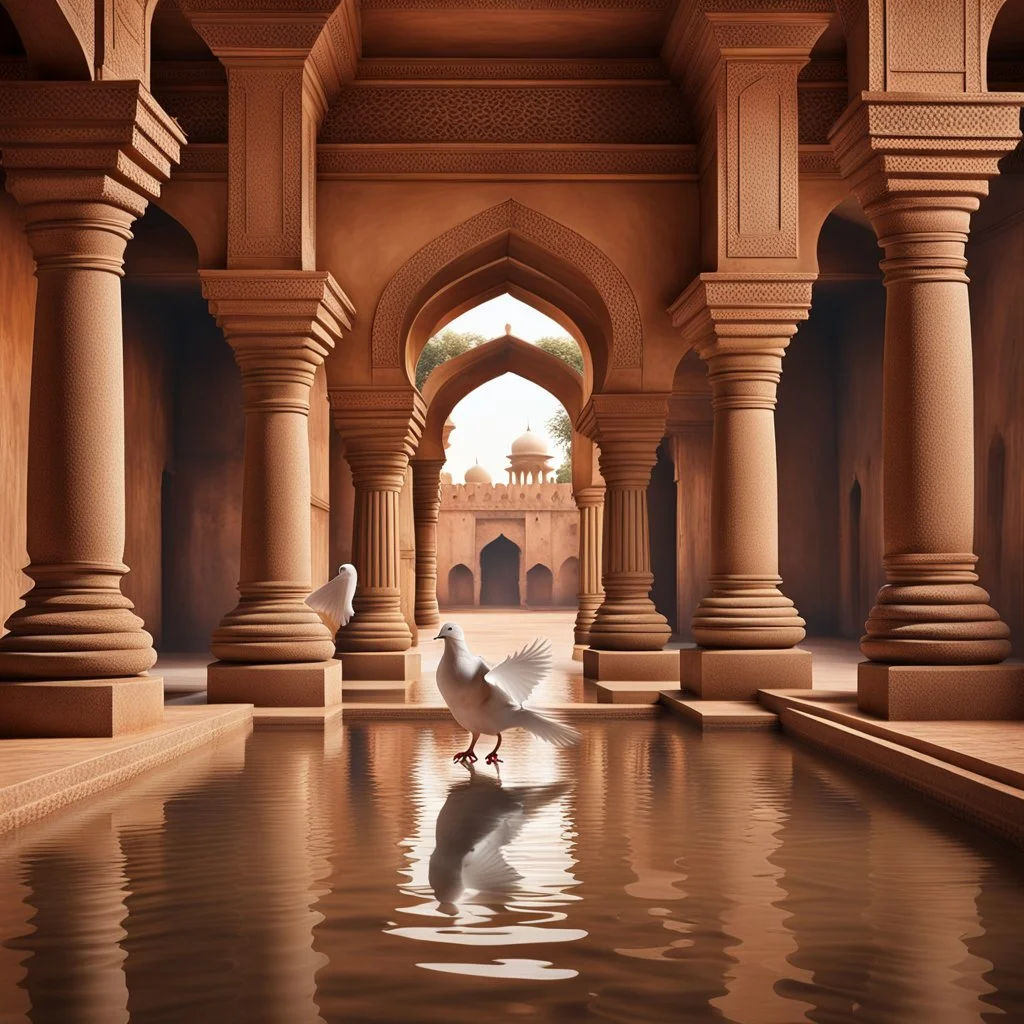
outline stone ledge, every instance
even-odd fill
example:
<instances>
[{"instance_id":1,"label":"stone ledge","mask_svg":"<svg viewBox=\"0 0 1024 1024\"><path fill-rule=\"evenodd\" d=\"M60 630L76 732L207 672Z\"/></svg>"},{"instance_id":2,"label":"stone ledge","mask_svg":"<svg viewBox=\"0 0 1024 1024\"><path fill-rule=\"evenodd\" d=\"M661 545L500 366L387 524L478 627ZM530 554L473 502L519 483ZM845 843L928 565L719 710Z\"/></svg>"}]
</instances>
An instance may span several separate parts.
<instances>
[{"instance_id":1,"label":"stone ledge","mask_svg":"<svg viewBox=\"0 0 1024 1024\"><path fill-rule=\"evenodd\" d=\"M410 693L414 684L413 679L400 679L394 680L382 679L380 680L345 680L342 687L343 702L347 704L355 702L362 703L408 703Z\"/></svg>"},{"instance_id":2,"label":"stone ledge","mask_svg":"<svg viewBox=\"0 0 1024 1024\"><path fill-rule=\"evenodd\" d=\"M942 804L958 816L992 830L1019 846L1024 846L1024 791L993 780L896 743L802 710L788 707L782 709L780 720L785 732L818 748L838 755L870 770L895 779Z\"/></svg>"},{"instance_id":3,"label":"stone ledge","mask_svg":"<svg viewBox=\"0 0 1024 1024\"><path fill-rule=\"evenodd\" d=\"M119 737L46 740L8 740L0 744L0 832L32 822L74 802L130 780L155 767L236 730L252 728L252 705L210 707L198 706L164 708L162 725L147 731Z\"/></svg>"},{"instance_id":4,"label":"stone ledge","mask_svg":"<svg viewBox=\"0 0 1024 1024\"><path fill-rule=\"evenodd\" d=\"M638 703L649 704L657 704L664 684L658 681L651 682L639 681L607 681L595 683L595 690L598 703L603 704L634 704Z\"/></svg>"},{"instance_id":5,"label":"stone ledge","mask_svg":"<svg viewBox=\"0 0 1024 1024\"><path fill-rule=\"evenodd\" d=\"M330 728L340 728L343 720L343 705L337 704L327 707L258 707L253 710L253 729L286 728L314 729L325 731Z\"/></svg>"},{"instance_id":6,"label":"stone ledge","mask_svg":"<svg viewBox=\"0 0 1024 1024\"><path fill-rule=\"evenodd\" d=\"M781 649L718 649L698 648L685 648L680 651L679 678L683 688L700 698L714 700L756 700L760 689L792 688L810 689L812 685L812 654L799 648Z\"/></svg>"},{"instance_id":7,"label":"stone ledge","mask_svg":"<svg viewBox=\"0 0 1024 1024\"><path fill-rule=\"evenodd\" d=\"M405 651L401 652L339 652L346 683L357 681L379 681L386 680L395 681L419 679L421 674L421 655L417 652Z\"/></svg>"},{"instance_id":8,"label":"stone ledge","mask_svg":"<svg viewBox=\"0 0 1024 1024\"><path fill-rule=\"evenodd\" d=\"M679 653L674 650L646 651L611 651L588 648L583 652L584 678L592 681L639 682L677 682L679 678Z\"/></svg>"},{"instance_id":9,"label":"stone ledge","mask_svg":"<svg viewBox=\"0 0 1024 1024\"><path fill-rule=\"evenodd\" d=\"M146 675L112 679L0 682L0 739L106 738L136 734L159 726L162 721L164 702L163 679Z\"/></svg>"},{"instance_id":10,"label":"stone ledge","mask_svg":"<svg viewBox=\"0 0 1024 1024\"><path fill-rule=\"evenodd\" d=\"M861 710L889 720L917 721L930 720L1024 720L1024 664L1006 663L992 665L954 666L893 665L865 661L858 664L857 704Z\"/></svg>"},{"instance_id":11,"label":"stone ledge","mask_svg":"<svg viewBox=\"0 0 1024 1024\"><path fill-rule=\"evenodd\" d=\"M719 701L693 698L684 691L663 691L659 696L659 702L672 713L697 726L702 730L717 729L744 730L778 728L778 716L755 703L747 701Z\"/></svg>"},{"instance_id":12,"label":"stone ledge","mask_svg":"<svg viewBox=\"0 0 1024 1024\"><path fill-rule=\"evenodd\" d=\"M257 664L214 662L207 667L207 704L250 703L258 707L283 708L287 707L320 708L340 704L342 697L342 676L340 662L330 661L309 663Z\"/></svg>"},{"instance_id":13,"label":"stone ledge","mask_svg":"<svg viewBox=\"0 0 1024 1024\"><path fill-rule=\"evenodd\" d=\"M557 715L561 720L569 722L616 719L643 719L657 717L662 713L657 704L625 704L557 703L533 709L538 711ZM444 705L373 703L344 705L345 722L382 720L403 721L454 721L450 711Z\"/></svg>"}]
</instances>

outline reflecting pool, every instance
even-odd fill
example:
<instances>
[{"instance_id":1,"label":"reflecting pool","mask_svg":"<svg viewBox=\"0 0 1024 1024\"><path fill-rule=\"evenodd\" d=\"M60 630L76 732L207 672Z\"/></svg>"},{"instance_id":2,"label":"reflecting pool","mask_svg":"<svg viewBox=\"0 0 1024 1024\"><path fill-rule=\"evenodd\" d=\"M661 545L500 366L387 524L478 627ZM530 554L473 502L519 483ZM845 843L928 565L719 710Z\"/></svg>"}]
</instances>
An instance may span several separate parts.
<instances>
[{"instance_id":1,"label":"reflecting pool","mask_svg":"<svg viewBox=\"0 0 1024 1024\"><path fill-rule=\"evenodd\" d=\"M1019 853L896 787L771 735L701 735L672 720L586 723L579 747L557 752L526 736L508 735L501 772L450 763L465 735L449 724L355 723L325 733L291 730L240 734L0 839L0 1023L64 1024L281 1022L546 1020L791 1022L898 1021L932 1024L1024 1019L1024 871Z\"/></svg>"}]
</instances>

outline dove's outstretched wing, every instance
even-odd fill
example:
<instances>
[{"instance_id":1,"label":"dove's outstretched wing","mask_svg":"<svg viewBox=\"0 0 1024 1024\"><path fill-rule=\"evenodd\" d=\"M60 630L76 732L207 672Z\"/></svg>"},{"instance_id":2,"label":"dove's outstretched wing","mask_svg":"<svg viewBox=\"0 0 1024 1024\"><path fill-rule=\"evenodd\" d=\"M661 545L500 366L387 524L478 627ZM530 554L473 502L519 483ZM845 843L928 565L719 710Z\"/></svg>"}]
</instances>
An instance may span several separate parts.
<instances>
[{"instance_id":1,"label":"dove's outstretched wing","mask_svg":"<svg viewBox=\"0 0 1024 1024\"><path fill-rule=\"evenodd\" d=\"M468 853L463 863L462 878L465 887L483 893L500 893L515 888L523 876L506 861L500 841L492 837L488 838Z\"/></svg>"},{"instance_id":2,"label":"dove's outstretched wing","mask_svg":"<svg viewBox=\"0 0 1024 1024\"><path fill-rule=\"evenodd\" d=\"M553 662L550 642L546 639L538 638L524 648L508 657L485 674L486 681L501 688L517 703L522 704L530 695L540 681L550 672Z\"/></svg>"},{"instance_id":3,"label":"dove's outstretched wing","mask_svg":"<svg viewBox=\"0 0 1024 1024\"><path fill-rule=\"evenodd\" d=\"M339 628L347 625L354 613L352 601L355 593L357 580L355 570L351 569L342 571L327 583L309 595L305 602L318 613L333 636Z\"/></svg>"}]
</instances>

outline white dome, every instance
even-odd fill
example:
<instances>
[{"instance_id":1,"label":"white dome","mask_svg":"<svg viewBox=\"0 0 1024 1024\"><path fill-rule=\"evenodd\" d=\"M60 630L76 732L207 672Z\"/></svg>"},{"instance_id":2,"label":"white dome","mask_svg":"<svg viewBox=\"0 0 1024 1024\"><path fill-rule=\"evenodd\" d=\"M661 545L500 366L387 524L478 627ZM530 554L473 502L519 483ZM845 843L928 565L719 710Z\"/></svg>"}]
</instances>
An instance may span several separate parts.
<instances>
[{"instance_id":1,"label":"white dome","mask_svg":"<svg viewBox=\"0 0 1024 1024\"><path fill-rule=\"evenodd\" d=\"M464 479L466 484L477 483L489 484L493 483L492 478L486 469L478 464L475 464L466 471Z\"/></svg>"},{"instance_id":2,"label":"white dome","mask_svg":"<svg viewBox=\"0 0 1024 1024\"><path fill-rule=\"evenodd\" d=\"M528 427L526 432L514 441L511 446L511 455L527 455L547 457L549 453L546 444L541 436L532 432Z\"/></svg>"}]
</instances>

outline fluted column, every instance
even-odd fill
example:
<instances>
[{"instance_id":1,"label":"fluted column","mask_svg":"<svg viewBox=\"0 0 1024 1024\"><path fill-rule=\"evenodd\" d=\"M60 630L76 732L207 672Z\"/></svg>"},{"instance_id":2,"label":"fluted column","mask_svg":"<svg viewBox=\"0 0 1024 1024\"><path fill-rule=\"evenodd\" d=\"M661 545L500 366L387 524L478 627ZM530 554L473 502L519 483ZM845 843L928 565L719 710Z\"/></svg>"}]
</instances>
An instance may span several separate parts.
<instances>
[{"instance_id":1,"label":"fluted column","mask_svg":"<svg viewBox=\"0 0 1024 1024\"><path fill-rule=\"evenodd\" d=\"M650 562L647 492L658 446L664 434L667 411L667 394L605 394L592 396L580 418L579 429L598 443L600 471L605 483L602 554L604 596L590 628L589 647L583 654L585 678L596 680L636 681L655 680L670 682L678 678L678 655L661 650L671 637L671 628L649 598L653 579ZM600 689L598 699L606 699Z\"/></svg>"},{"instance_id":2,"label":"fluted column","mask_svg":"<svg viewBox=\"0 0 1024 1024\"><path fill-rule=\"evenodd\" d=\"M700 274L672 308L673 321L707 365L713 411L710 588L695 612L692 629L699 650L683 654L683 684L703 697L753 697L758 685L776 684L794 687L810 685L810 656L801 651L790 658L772 657L772 652L787 651L805 638L804 622L791 600L782 593L778 565L778 490L774 410L785 351L810 307L812 277L795 274ZM722 678L712 681L716 659L702 651L702 647L731 652L758 652L758 658L717 658Z\"/></svg>"},{"instance_id":3,"label":"fluted column","mask_svg":"<svg viewBox=\"0 0 1024 1024\"><path fill-rule=\"evenodd\" d=\"M437 599L437 529L440 507L440 474L444 465L444 459L412 459L416 545L416 592L415 615L417 625L424 628L432 627L441 622Z\"/></svg>"},{"instance_id":4,"label":"fluted column","mask_svg":"<svg viewBox=\"0 0 1024 1024\"><path fill-rule=\"evenodd\" d=\"M317 614L304 602L311 588L310 471L308 424L311 390L316 371L348 325L351 304L326 272L239 270L201 271L204 294L233 351L241 372L245 420L239 600L213 633L211 651L221 661L209 667L208 696L211 702L246 700L259 705L322 706L340 701L340 676L330 633Z\"/></svg>"},{"instance_id":5,"label":"fluted column","mask_svg":"<svg viewBox=\"0 0 1024 1024\"><path fill-rule=\"evenodd\" d=\"M860 649L872 661L860 666L859 706L887 717L1014 717L1024 714L1024 671L998 665L1010 652L1009 631L991 605L975 571L972 341L965 250L971 217L997 171L997 159L1016 147L1021 94L960 96L942 103L898 95L864 94L834 127L832 138L843 174L851 183L873 225L885 255L882 265L887 293L883 389L884 561L886 580L867 622Z\"/></svg>"},{"instance_id":6,"label":"fluted column","mask_svg":"<svg viewBox=\"0 0 1024 1024\"><path fill-rule=\"evenodd\" d=\"M353 530L353 557L359 576L353 621L338 633L337 644L347 679L402 679L419 670L418 656L407 653L413 639L401 608L400 571L399 500L411 456L415 450L424 423L424 403L414 387L383 387L368 389L344 388L330 390L336 427L343 438L355 488L355 508Z\"/></svg>"},{"instance_id":7,"label":"fluted column","mask_svg":"<svg viewBox=\"0 0 1024 1024\"><path fill-rule=\"evenodd\" d=\"M579 576L578 609L574 631L575 648L579 651L590 645L590 632L604 595L602 585L602 549L605 489L602 485L577 489L574 496L579 513Z\"/></svg>"},{"instance_id":8,"label":"fluted column","mask_svg":"<svg viewBox=\"0 0 1024 1024\"><path fill-rule=\"evenodd\" d=\"M149 677L114 689L110 698L99 698L98 690L112 685L60 683L67 680L116 680L143 674L156 660L152 639L121 590L125 536L124 415L120 277L131 225L160 190L184 141L181 132L138 82L8 82L0 95L0 137L7 187L23 207L38 280L33 351L28 449L27 574L34 582L23 607L7 620L8 633L0 639L0 679L57 681L65 692L50 703L54 687L0 687L1 735L109 735L158 723L162 717L162 685Z\"/></svg>"}]
</instances>

